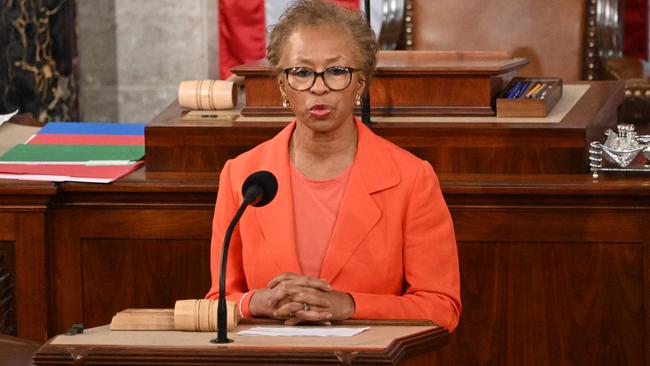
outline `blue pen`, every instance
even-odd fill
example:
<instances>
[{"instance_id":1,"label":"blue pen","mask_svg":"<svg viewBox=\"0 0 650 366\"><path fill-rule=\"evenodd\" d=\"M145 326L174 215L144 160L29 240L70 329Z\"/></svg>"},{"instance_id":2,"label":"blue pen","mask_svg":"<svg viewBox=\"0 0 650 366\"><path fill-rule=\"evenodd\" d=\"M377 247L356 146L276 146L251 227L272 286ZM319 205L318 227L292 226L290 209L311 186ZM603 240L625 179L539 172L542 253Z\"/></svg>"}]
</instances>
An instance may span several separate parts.
<instances>
[{"instance_id":1,"label":"blue pen","mask_svg":"<svg viewBox=\"0 0 650 366\"><path fill-rule=\"evenodd\" d=\"M521 86L521 82L519 81L517 81L515 85L510 89L506 97L508 99L510 99L514 97L518 91Z\"/></svg>"},{"instance_id":2,"label":"blue pen","mask_svg":"<svg viewBox=\"0 0 650 366\"><path fill-rule=\"evenodd\" d=\"M518 98L524 94L524 93L527 89L530 84L530 81L526 81L528 82L525 82L515 95L514 98Z\"/></svg>"}]
</instances>

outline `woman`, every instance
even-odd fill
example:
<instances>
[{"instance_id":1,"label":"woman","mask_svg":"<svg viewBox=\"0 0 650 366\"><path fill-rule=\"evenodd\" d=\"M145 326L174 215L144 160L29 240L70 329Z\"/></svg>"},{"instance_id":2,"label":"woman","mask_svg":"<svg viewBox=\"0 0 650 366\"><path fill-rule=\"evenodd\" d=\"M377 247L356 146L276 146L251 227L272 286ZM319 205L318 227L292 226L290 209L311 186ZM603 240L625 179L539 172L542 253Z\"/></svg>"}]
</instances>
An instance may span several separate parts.
<instances>
[{"instance_id":1,"label":"woman","mask_svg":"<svg viewBox=\"0 0 650 366\"><path fill-rule=\"evenodd\" d=\"M222 171L214 219L211 255L212 287L206 297L217 298L221 247L226 227L242 200L240 189L246 177L256 170L268 170L278 178L279 188L275 199L267 206L249 209L233 235L229 251L226 287L229 299L238 302L242 317L268 317L285 320L285 324L353 318L370 319L428 319L451 330L456 327L461 309L457 252L452 223L435 175L429 164L375 135L352 114L369 82L376 64L376 48L373 32L360 14L320 0L306 0L292 3L271 32L267 56L276 74L284 106L292 109L297 118L272 139L226 163Z\"/></svg>"}]
</instances>

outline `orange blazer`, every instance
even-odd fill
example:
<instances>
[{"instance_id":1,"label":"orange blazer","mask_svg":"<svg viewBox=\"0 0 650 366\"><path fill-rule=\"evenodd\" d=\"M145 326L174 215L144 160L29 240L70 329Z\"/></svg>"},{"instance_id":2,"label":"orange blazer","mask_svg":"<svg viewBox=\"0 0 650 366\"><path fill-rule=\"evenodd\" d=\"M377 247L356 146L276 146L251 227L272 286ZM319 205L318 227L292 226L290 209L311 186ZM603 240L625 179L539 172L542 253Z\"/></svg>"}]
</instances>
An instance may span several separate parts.
<instances>
[{"instance_id":1,"label":"orange blazer","mask_svg":"<svg viewBox=\"0 0 650 366\"><path fill-rule=\"evenodd\" d=\"M461 309L459 269L455 237L450 214L442 196L437 178L430 164L376 135L367 127L355 119L358 131L358 148L329 246L325 255L320 276L338 290L347 292L353 297L356 307L353 319L428 319L450 330L456 329ZM217 298L222 243L227 226L242 201L241 186L248 175L259 170L268 170L277 177L279 187L275 199L265 207L248 207L232 237L227 264L227 298L240 304L242 315L248 316L249 291L265 287L271 279L284 272L301 273L295 245L292 194L290 179L289 141L295 125L295 120L272 139L226 163L221 173L213 225L211 252L212 287L205 297Z\"/></svg>"}]
</instances>

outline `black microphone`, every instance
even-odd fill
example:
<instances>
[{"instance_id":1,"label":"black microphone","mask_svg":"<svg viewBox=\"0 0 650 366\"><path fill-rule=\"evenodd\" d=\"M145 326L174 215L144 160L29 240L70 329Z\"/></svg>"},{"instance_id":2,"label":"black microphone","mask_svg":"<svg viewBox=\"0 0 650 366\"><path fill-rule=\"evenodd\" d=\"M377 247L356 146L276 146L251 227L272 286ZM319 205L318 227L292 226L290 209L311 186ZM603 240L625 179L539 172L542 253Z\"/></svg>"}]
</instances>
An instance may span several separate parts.
<instances>
[{"instance_id":1,"label":"black microphone","mask_svg":"<svg viewBox=\"0 0 650 366\"><path fill-rule=\"evenodd\" d=\"M278 189L278 183L276 178L271 172L265 171L259 171L250 175L244 182L242 187L243 201L230 223L226 231L222 248L220 274L219 287L219 295L217 311L217 338L211 340L210 343L229 343L233 341L227 338L227 309L225 295L225 286L227 255L232 233L241 216L248 205L259 207L263 206L272 201L276 194Z\"/></svg>"},{"instance_id":2,"label":"black microphone","mask_svg":"<svg viewBox=\"0 0 650 366\"><path fill-rule=\"evenodd\" d=\"M244 202L249 201L252 206L259 207L264 206L273 200L277 192L278 186L277 180L273 174L267 171L259 171L250 175L243 184L242 189L242 193L244 198Z\"/></svg>"}]
</instances>

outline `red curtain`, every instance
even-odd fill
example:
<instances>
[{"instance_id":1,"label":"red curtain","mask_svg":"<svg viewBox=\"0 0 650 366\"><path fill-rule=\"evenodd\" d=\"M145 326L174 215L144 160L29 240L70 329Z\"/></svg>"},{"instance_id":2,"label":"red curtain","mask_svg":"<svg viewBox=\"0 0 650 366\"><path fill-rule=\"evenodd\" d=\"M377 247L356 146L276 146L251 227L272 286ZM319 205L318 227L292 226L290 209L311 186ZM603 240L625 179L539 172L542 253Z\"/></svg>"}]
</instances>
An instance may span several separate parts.
<instances>
[{"instance_id":1,"label":"red curtain","mask_svg":"<svg viewBox=\"0 0 650 366\"><path fill-rule=\"evenodd\" d=\"M360 5L360 1L358 0L332 0L335 2L346 7L357 9L359 9Z\"/></svg>"},{"instance_id":2,"label":"red curtain","mask_svg":"<svg viewBox=\"0 0 650 366\"><path fill-rule=\"evenodd\" d=\"M265 19L264 0L219 0L219 48L220 76L224 80L231 75L230 68L265 56Z\"/></svg>"},{"instance_id":3,"label":"red curtain","mask_svg":"<svg viewBox=\"0 0 650 366\"><path fill-rule=\"evenodd\" d=\"M625 6L623 18L624 20L624 55L630 57L640 58L648 60L648 0L625 0Z\"/></svg>"}]
</instances>

